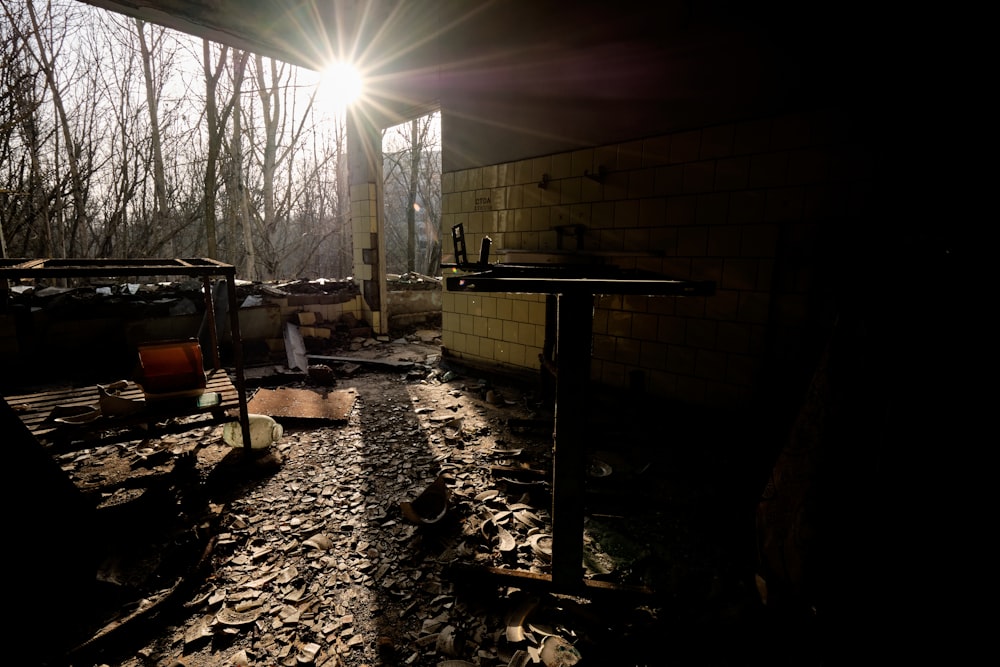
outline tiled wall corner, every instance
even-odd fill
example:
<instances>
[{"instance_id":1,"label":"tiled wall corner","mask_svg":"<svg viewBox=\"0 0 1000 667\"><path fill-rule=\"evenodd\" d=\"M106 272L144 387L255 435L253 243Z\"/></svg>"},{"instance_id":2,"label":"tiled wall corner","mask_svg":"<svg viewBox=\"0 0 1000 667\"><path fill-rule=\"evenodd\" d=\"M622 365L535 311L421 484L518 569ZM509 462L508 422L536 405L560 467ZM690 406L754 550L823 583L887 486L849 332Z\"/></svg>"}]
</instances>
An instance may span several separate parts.
<instances>
[{"instance_id":1,"label":"tiled wall corner","mask_svg":"<svg viewBox=\"0 0 1000 667\"><path fill-rule=\"evenodd\" d=\"M834 224L851 211L856 192L866 192L869 156L850 147L849 136L834 120L820 115L793 114L742 121L450 173L443 177L442 238L449 239L453 224L464 223L469 254L477 252L483 236L491 236L494 248L549 253L567 245L555 230L564 225L583 225L582 250L594 252L623 268L642 269L678 278L715 281L718 291L711 297L596 297L594 313L591 378L612 387L626 387L641 375L645 391L684 402L739 406L753 398L766 350L774 348L775 337L793 336L808 315L806 292L811 287L811 258L820 225ZM546 339L544 295L457 293L444 295L443 346L456 356L514 367L537 368Z\"/></svg>"}]
</instances>

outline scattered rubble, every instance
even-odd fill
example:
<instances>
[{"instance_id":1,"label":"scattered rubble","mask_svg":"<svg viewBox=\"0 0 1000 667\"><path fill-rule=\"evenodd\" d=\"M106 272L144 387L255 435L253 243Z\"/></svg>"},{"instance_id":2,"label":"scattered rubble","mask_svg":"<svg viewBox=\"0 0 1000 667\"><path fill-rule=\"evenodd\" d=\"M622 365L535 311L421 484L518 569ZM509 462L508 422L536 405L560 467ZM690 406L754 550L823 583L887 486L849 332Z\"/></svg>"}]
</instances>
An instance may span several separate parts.
<instances>
[{"instance_id":1,"label":"scattered rubble","mask_svg":"<svg viewBox=\"0 0 1000 667\"><path fill-rule=\"evenodd\" d=\"M107 513L108 554L99 574L109 604L95 605L92 634L68 650L67 667L216 667L220 665L350 667L477 667L668 664L663 651L700 656L679 664L741 664L757 611L735 556L697 521L711 505L709 487L677 487L649 433L634 432L628 416L603 403L616 430L594 431L604 441L590 453L584 577L611 585L646 585L657 593L644 601L612 594L599 600L498 585L487 576L490 567L546 575L552 559L551 502L552 410L532 388L481 377L442 363L439 338L424 330L364 348L362 356L346 350L327 355L337 389L311 375L289 376L288 389L320 395L348 390L353 398L344 420L278 418L283 432L266 455L247 467L246 453L224 443L221 426L202 428L154 440L95 447L58 456L64 472ZM151 533L133 544L127 530L138 521ZM141 630L123 632L141 618Z\"/></svg>"}]
</instances>

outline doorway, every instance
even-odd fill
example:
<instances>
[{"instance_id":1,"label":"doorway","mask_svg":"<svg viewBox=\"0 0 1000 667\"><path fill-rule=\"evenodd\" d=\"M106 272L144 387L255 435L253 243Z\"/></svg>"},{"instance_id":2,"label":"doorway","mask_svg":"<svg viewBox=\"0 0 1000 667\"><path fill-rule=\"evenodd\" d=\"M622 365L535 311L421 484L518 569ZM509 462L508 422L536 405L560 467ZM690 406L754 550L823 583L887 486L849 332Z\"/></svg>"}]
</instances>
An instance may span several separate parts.
<instances>
[{"instance_id":1,"label":"doorway","mask_svg":"<svg viewBox=\"0 0 1000 667\"><path fill-rule=\"evenodd\" d=\"M382 130L383 230L390 327L399 329L424 323L439 327L441 315L441 213L442 207L441 184L441 134L440 111L435 111Z\"/></svg>"}]
</instances>

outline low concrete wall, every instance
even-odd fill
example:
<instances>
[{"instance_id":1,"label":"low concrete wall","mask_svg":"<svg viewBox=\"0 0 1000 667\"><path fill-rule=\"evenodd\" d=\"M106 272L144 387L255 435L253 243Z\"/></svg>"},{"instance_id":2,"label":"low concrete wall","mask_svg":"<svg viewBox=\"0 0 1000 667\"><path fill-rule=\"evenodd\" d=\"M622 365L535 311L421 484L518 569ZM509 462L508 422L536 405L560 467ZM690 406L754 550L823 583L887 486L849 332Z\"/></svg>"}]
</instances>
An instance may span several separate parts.
<instances>
[{"instance_id":1,"label":"low concrete wall","mask_svg":"<svg viewBox=\"0 0 1000 667\"><path fill-rule=\"evenodd\" d=\"M400 327L405 327L427 323L434 323L439 324L442 310L442 291L439 286L437 289L413 289L389 291L388 296L388 305L390 329Z\"/></svg>"},{"instance_id":2,"label":"low concrete wall","mask_svg":"<svg viewBox=\"0 0 1000 667\"><path fill-rule=\"evenodd\" d=\"M26 308L11 309L0 315L0 363L4 370L2 384L30 384L84 378L130 377L134 369L136 346L142 342L200 337L203 348L210 342L209 330L203 328L201 312L165 315L115 306L112 311L91 309L89 305L70 314L41 308L30 311ZM302 313L311 313L313 322L333 327L345 317L362 320L361 296L356 294L298 294L279 297L263 297L260 304L239 308L240 328L247 363L279 362L285 358L283 331L287 323L299 324ZM388 292L390 327L401 327L440 322L442 292L440 288L413 287ZM224 316L219 342L223 363L231 363L231 340L228 314ZM205 360L211 359L211 351L204 349Z\"/></svg>"}]
</instances>

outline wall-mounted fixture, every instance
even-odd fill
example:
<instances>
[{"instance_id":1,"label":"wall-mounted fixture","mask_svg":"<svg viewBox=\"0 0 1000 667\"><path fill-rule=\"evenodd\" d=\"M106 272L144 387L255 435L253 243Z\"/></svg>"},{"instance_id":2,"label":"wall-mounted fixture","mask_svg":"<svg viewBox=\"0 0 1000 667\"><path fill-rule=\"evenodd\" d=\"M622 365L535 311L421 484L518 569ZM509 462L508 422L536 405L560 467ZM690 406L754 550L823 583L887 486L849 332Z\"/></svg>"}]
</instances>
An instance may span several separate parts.
<instances>
[{"instance_id":1,"label":"wall-mounted fixture","mask_svg":"<svg viewBox=\"0 0 1000 667\"><path fill-rule=\"evenodd\" d=\"M599 165L596 172L591 172L588 170L584 170L584 176L594 181L599 183L603 183L605 176L607 172L605 167L603 165Z\"/></svg>"},{"instance_id":2,"label":"wall-mounted fixture","mask_svg":"<svg viewBox=\"0 0 1000 667\"><path fill-rule=\"evenodd\" d=\"M578 224L572 224L558 225L553 227L557 235L557 249L561 250L564 249L564 237L568 235L574 237L576 241L576 250L582 250L583 246L584 232L587 230L585 225L577 223Z\"/></svg>"},{"instance_id":3,"label":"wall-mounted fixture","mask_svg":"<svg viewBox=\"0 0 1000 667\"><path fill-rule=\"evenodd\" d=\"M543 173L542 177L540 181L537 186L542 189L547 189L548 184L550 179L549 175L547 173Z\"/></svg>"},{"instance_id":4,"label":"wall-mounted fixture","mask_svg":"<svg viewBox=\"0 0 1000 667\"><path fill-rule=\"evenodd\" d=\"M488 259L492 241L489 236L484 236L481 242L480 255L478 263L470 263L467 258L467 253L464 234L464 225L461 223L452 226L452 235L455 254L455 264L441 264L442 268L457 268L467 270L481 270L489 267Z\"/></svg>"}]
</instances>

